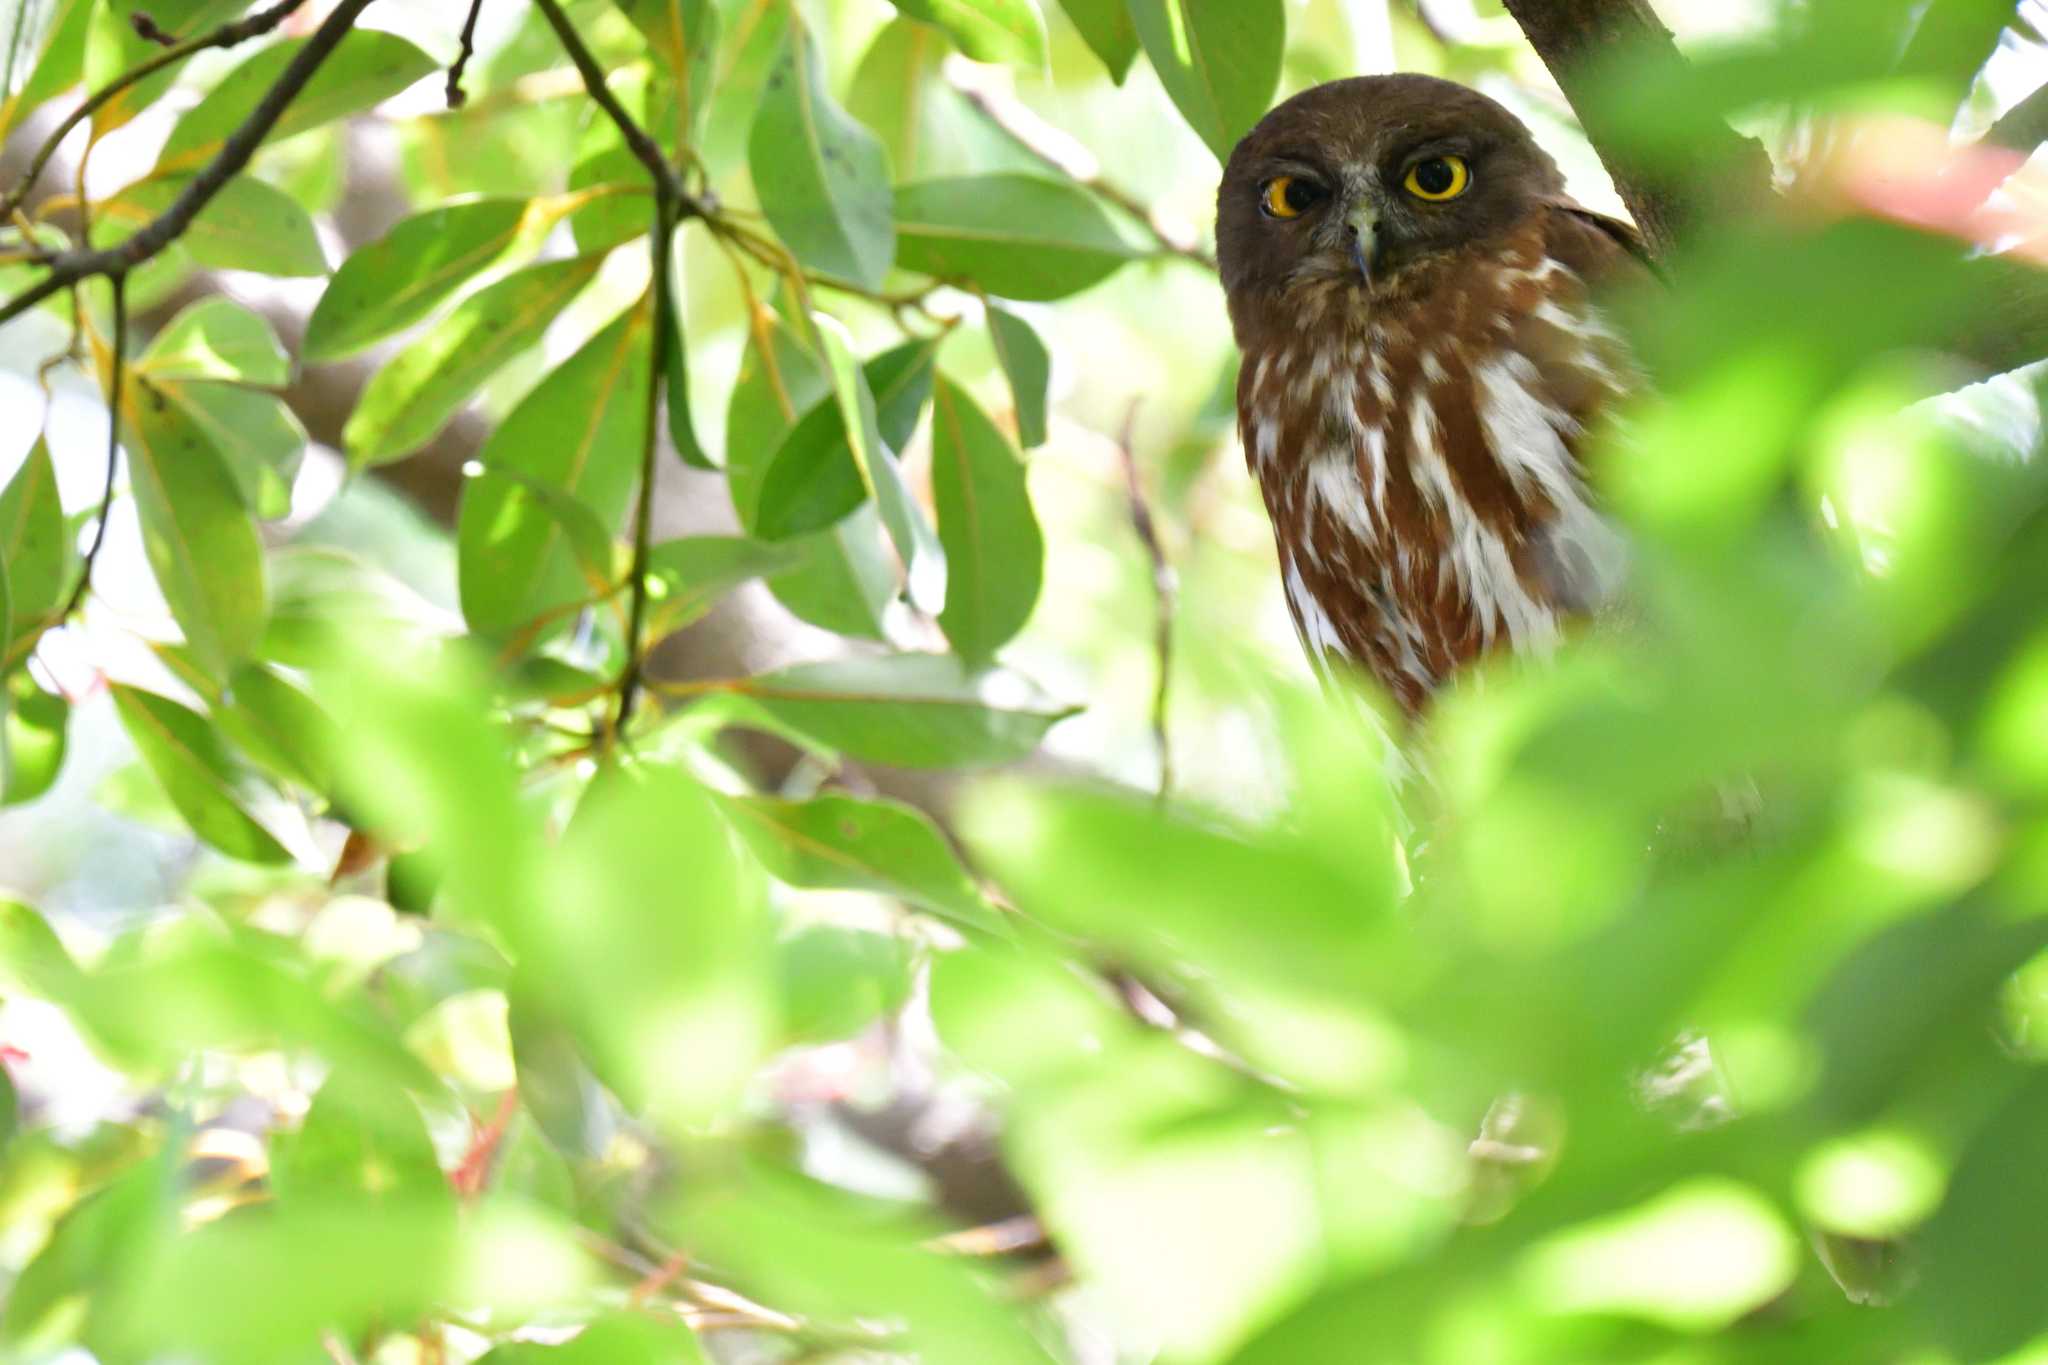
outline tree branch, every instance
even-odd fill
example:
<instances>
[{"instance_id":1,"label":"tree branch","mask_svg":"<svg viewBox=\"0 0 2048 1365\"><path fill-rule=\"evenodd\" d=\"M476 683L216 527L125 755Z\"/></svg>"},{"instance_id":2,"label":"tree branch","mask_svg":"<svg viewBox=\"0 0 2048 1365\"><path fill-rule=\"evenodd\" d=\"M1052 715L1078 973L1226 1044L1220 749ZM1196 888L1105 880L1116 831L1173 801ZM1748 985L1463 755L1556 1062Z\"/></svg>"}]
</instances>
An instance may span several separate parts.
<instances>
[{"instance_id":1,"label":"tree branch","mask_svg":"<svg viewBox=\"0 0 2048 1365\"><path fill-rule=\"evenodd\" d=\"M109 424L103 490L93 538L83 558L80 574L60 611L54 615L53 622L66 622L79 607L89 589L95 564L106 538L118 466L120 411L124 394L127 333L126 274L117 270L108 277L112 292L112 319L111 352L107 396Z\"/></svg>"},{"instance_id":2,"label":"tree branch","mask_svg":"<svg viewBox=\"0 0 2048 1365\"><path fill-rule=\"evenodd\" d=\"M47 136L14 188L0 199L0 220L9 219L22 203L59 145L71 131L117 95L156 72L185 59L202 50L231 47L275 29L289 15L301 7L305 0L280 0L275 6L224 24L206 35L178 44L128 70L93 93Z\"/></svg>"},{"instance_id":3,"label":"tree branch","mask_svg":"<svg viewBox=\"0 0 2048 1365\"><path fill-rule=\"evenodd\" d=\"M474 37L482 6L482 0L471 0L467 15L460 34L458 55L448 69L445 91L446 106L452 110L462 107L466 102L467 97L461 83L465 69L474 54Z\"/></svg>"},{"instance_id":4,"label":"tree branch","mask_svg":"<svg viewBox=\"0 0 2048 1365\"><path fill-rule=\"evenodd\" d=\"M1725 199L1759 200L1770 192L1771 166L1763 146L1724 127L1692 160L1714 167L1715 180L1640 160L1630 152L1627 131L1593 90L1601 71L1622 54L1640 69L1682 73L1686 62L1647 0L1502 0L1566 96L1653 253L1664 258L1693 227L1711 217L1710 203Z\"/></svg>"},{"instance_id":5,"label":"tree branch","mask_svg":"<svg viewBox=\"0 0 2048 1365\"><path fill-rule=\"evenodd\" d=\"M99 250L84 249L62 253L50 262L50 274L0 307L2 325L56 292L91 277L124 273L152 258L183 233L214 195L244 168L283 113L346 34L371 0L340 0L244 121L226 140L218 153L187 185L167 210L117 246Z\"/></svg>"}]
</instances>

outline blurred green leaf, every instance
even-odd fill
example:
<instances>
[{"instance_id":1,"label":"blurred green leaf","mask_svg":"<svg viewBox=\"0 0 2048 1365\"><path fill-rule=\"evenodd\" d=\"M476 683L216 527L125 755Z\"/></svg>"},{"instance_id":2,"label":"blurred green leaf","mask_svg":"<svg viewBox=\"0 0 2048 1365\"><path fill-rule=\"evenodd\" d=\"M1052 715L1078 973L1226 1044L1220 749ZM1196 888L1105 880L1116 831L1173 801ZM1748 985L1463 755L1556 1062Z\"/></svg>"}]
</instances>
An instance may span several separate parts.
<instances>
[{"instance_id":1,"label":"blurred green leaf","mask_svg":"<svg viewBox=\"0 0 2048 1365\"><path fill-rule=\"evenodd\" d=\"M354 251L335 273L308 319L302 350L308 362L340 359L424 318L447 295L509 250L536 213L526 200L497 198L472 200L439 207L400 220L386 235Z\"/></svg>"},{"instance_id":2,"label":"blurred green leaf","mask_svg":"<svg viewBox=\"0 0 2048 1365\"><path fill-rule=\"evenodd\" d=\"M1061 6L1090 49L1102 62L1112 80L1118 85L1122 84L1139 50L1139 39L1126 0L1060 0Z\"/></svg>"},{"instance_id":3,"label":"blurred green leaf","mask_svg":"<svg viewBox=\"0 0 2048 1365\"><path fill-rule=\"evenodd\" d=\"M584 255L522 268L471 295L375 374L342 432L352 467L360 468L401 458L429 440L474 396L477 386L513 356L535 344L563 307L595 276L604 256Z\"/></svg>"},{"instance_id":4,"label":"blurred green leaf","mask_svg":"<svg viewBox=\"0 0 2048 1365\"><path fill-rule=\"evenodd\" d=\"M1027 491L1024 469L1010 445L964 391L942 376L936 389L933 446L933 488L938 511L938 531L946 552L947 588L939 623L957 653L970 664L986 661L1022 628L1036 603L1041 585L1044 544Z\"/></svg>"},{"instance_id":5,"label":"blurred green leaf","mask_svg":"<svg viewBox=\"0 0 2048 1365\"><path fill-rule=\"evenodd\" d=\"M649 577L661 586L654 604L655 619L673 631L703 616L718 598L747 580L784 570L801 559L802 551L740 537L696 536L664 542L651 547L648 559Z\"/></svg>"},{"instance_id":6,"label":"blurred green leaf","mask_svg":"<svg viewBox=\"0 0 2048 1365\"><path fill-rule=\"evenodd\" d=\"M261 541L223 459L192 414L138 377L123 388L122 435L145 548L158 585L193 651L216 673L248 652L262 631L267 609L265 566Z\"/></svg>"},{"instance_id":7,"label":"blurred green leaf","mask_svg":"<svg viewBox=\"0 0 2048 1365\"><path fill-rule=\"evenodd\" d=\"M337 743L332 721L306 693L273 668L245 663L230 676L222 704L213 717L220 732L275 777L296 782L316 793L326 793L331 785L330 758Z\"/></svg>"},{"instance_id":8,"label":"blurred green leaf","mask_svg":"<svg viewBox=\"0 0 2048 1365\"><path fill-rule=\"evenodd\" d=\"M10 805L34 800L49 790L61 772L67 745L70 704L62 695L40 689L25 669L7 675L5 699L0 699L0 805Z\"/></svg>"},{"instance_id":9,"label":"blurred green leaf","mask_svg":"<svg viewBox=\"0 0 2048 1365\"><path fill-rule=\"evenodd\" d=\"M419 1110L401 1089L347 1073L335 1073L321 1085L298 1129L277 1136L272 1145L270 1169L279 1200L317 1204L340 1197L361 1201L366 1207L453 1205L452 1193Z\"/></svg>"},{"instance_id":10,"label":"blurred green leaf","mask_svg":"<svg viewBox=\"0 0 2048 1365\"><path fill-rule=\"evenodd\" d=\"M1279 80L1286 37L1286 12L1282 0L1128 0L1129 11L1147 56L1182 115L1222 162L1227 160L1234 145L1266 113Z\"/></svg>"},{"instance_id":11,"label":"blurred green leaf","mask_svg":"<svg viewBox=\"0 0 2048 1365\"><path fill-rule=\"evenodd\" d=\"M40 105L78 82L83 68L87 33L95 7L93 0L52 0L46 5L19 4L9 31L9 60L0 85L0 138L11 132L18 123ZM26 40L36 20L42 20L42 41L39 49L29 47Z\"/></svg>"},{"instance_id":12,"label":"blurred green leaf","mask_svg":"<svg viewBox=\"0 0 2048 1365\"><path fill-rule=\"evenodd\" d=\"M1001 935L1008 931L1000 915L971 880L943 836L922 812L897 802L828 794L799 802L752 796L722 796L719 802L737 830L771 874L795 887L869 890L896 896L970 930Z\"/></svg>"},{"instance_id":13,"label":"blurred green leaf","mask_svg":"<svg viewBox=\"0 0 2048 1365\"><path fill-rule=\"evenodd\" d=\"M1032 68L1042 67L1047 59L1045 23L1033 0L891 0L897 10L905 16L930 23L942 29L964 55L981 62L1012 62Z\"/></svg>"},{"instance_id":14,"label":"blurred green leaf","mask_svg":"<svg viewBox=\"0 0 2048 1365\"><path fill-rule=\"evenodd\" d=\"M499 425L477 457L486 471L517 474L559 492L589 512L606 540L620 527L638 479L645 430L651 311L644 300L614 320L541 381ZM588 551L565 535L559 518L521 483L478 477L465 486L458 523L459 568L464 616L478 633L500 636L554 609L593 598Z\"/></svg>"},{"instance_id":15,"label":"blurred green leaf","mask_svg":"<svg viewBox=\"0 0 2048 1365\"><path fill-rule=\"evenodd\" d=\"M1140 254L1119 235L1094 198L1073 184L1022 174L1006 173L923 181L902 186L896 191L897 265L950 280L964 280L997 295L1022 300L1059 299L1097 283Z\"/></svg>"},{"instance_id":16,"label":"blurred green leaf","mask_svg":"<svg viewBox=\"0 0 2048 1365\"><path fill-rule=\"evenodd\" d=\"M277 141L367 108L396 94L436 69L437 63L411 43L393 33L358 28L347 33L284 110L266 137ZM153 175L195 172L218 152L227 138L242 125L305 45L304 38L289 38L262 48L220 78L202 99L178 120L158 157Z\"/></svg>"},{"instance_id":17,"label":"blurred green leaf","mask_svg":"<svg viewBox=\"0 0 2048 1365\"><path fill-rule=\"evenodd\" d=\"M0 554L12 622L0 652L0 672L27 653L49 615L63 604L76 557L59 500L55 472L46 440L39 436L5 489L0 489Z\"/></svg>"},{"instance_id":18,"label":"blurred green leaf","mask_svg":"<svg viewBox=\"0 0 2048 1365\"><path fill-rule=\"evenodd\" d=\"M310 216L290 196L247 174L230 179L207 203L176 241L198 263L211 268L245 270L286 277L325 275L328 266ZM145 180L126 188L100 206L117 241L168 210L193 177L182 175Z\"/></svg>"},{"instance_id":19,"label":"blurred green leaf","mask_svg":"<svg viewBox=\"0 0 2048 1365\"><path fill-rule=\"evenodd\" d=\"M812 926L776 943L776 956L785 1034L793 1041L820 1042L849 1037L903 1004L911 986L907 946L893 935L829 926Z\"/></svg>"},{"instance_id":20,"label":"blurred green leaf","mask_svg":"<svg viewBox=\"0 0 2048 1365\"><path fill-rule=\"evenodd\" d=\"M1015 401L1019 444L1026 449L1042 444L1046 439L1050 356L1036 332L1021 316L991 305L987 314L990 337Z\"/></svg>"},{"instance_id":21,"label":"blurred green leaf","mask_svg":"<svg viewBox=\"0 0 2048 1365\"><path fill-rule=\"evenodd\" d=\"M807 30L792 30L782 56L770 76L749 138L749 165L763 211L779 237L805 264L869 289L878 289L895 253L895 229L890 216L888 162L880 142L834 103L825 79L823 59Z\"/></svg>"},{"instance_id":22,"label":"blurred green leaf","mask_svg":"<svg viewBox=\"0 0 2048 1365\"><path fill-rule=\"evenodd\" d=\"M545 1345L531 1342L515 1342L497 1346L478 1359L477 1365L705 1365L707 1359L693 1334L681 1325L652 1321L645 1317L623 1314L597 1319L565 1342Z\"/></svg>"},{"instance_id":23,"label":"blurred green leaf","mask_svg":"<svg viewBox=\"0 0 2048 1365\"><path fill-rule=\"evenodd\" d=\"M949 655L906 653L800 665L740 681L732 690L758 704L773 717L858 760L914 767L964 767L1013 761L1031 752L1049 727L1075 710L1052 702L1020 676L1001 670L976 671Z\"/></svg>"},{"instance_id":24,"label":"blurred green leaf","mask_svg":"<svg viewBox=\"0 0 2048 1365\"><path fill-rule=\"evenodd\" d=\"M135 364L136 371L157 379L222 380L275 388L290 382L291 362L266 319L225 298L202 299L182 310L157 333Z\"/></svg>"},{"instance_id":25,"label":"blurred green leaf","mask_svg":"<svg viewBox=\"0 0 2048 1365\"><path fill-rule=\"evenodd\" d=\"M277 863L290 861L290 855L250 813L251 783L207 719L173 700L117 684L111 689L125 728L172 803L197 836L226 854L252 862Z\"/></svg>"},{"instance_id":26,"label":"blurred green leaf","mask_svg":"<svg viewBox=\"0 0 2048 1365\"><path fill-rule=\"evenodd\" d=\"M2048 1172L2037 1159L2039 1136L2048 1120L2048 1086L2035 1074L2022 1081L2013 1095L1971 1139L1955 1167L1946 1199L1925 1230L1925 1279L1911 1301L1916 1314L1926 1319L1939 1340L1965 1360L1980 1361L2004 1356L2040 1334L2048 1308L2032 1291L2027 1268L2036 1261L2048 1222Z\"/></svg>"}]
</instances>

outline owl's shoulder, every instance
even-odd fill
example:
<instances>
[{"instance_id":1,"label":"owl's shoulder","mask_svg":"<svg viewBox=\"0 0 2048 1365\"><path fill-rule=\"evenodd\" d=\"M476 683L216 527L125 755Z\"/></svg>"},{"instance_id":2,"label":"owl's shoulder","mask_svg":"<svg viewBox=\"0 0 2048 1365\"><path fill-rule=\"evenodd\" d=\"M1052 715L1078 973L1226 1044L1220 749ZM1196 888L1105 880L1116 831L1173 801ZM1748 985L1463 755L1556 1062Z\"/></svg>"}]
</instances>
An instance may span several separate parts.
<instances>
[{"instance_id":1,"label":"owl's shoulder","mask_svg":"<svg viewBox=\"0 0 2048 1365\"><path fill-rule=\"evenodd\" d=\"M1632 284L1656 277L1659 270L1640 232L1628 222L1588 209L1574 201L1560 198L1544 204L1543 231L1546 253L1580 278L1597 287Z\"/></svg>"}]
</instances>

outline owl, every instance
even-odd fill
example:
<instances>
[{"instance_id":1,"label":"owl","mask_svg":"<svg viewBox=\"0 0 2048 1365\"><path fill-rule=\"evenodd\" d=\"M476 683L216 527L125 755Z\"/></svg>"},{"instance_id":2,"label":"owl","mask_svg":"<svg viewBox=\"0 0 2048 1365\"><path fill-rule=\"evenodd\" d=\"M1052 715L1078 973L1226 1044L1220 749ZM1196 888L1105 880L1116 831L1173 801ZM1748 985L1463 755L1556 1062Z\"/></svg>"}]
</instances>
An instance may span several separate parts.
<instances>
[{"instance_id":1,"label":"owl","mask_svg":"<svg viewBox=\"0 0 2048 1365\"><path fill-rule=\"evenodd\" d=\"M1232 151L1218 194L1217 257L1242 362L1236 401L1243 447L1273 524L1285 597L1309 658L1325 678L1363 671L1413 716L1459 668L1493 648L1544 652L1569 618L1596 610L1614 591L1627 559L1619 537L1600 514L1581 458L1589 425L1639 382L1626 345L1594 305L1596 293L1652 276L1636 230L1572 202L1556 165L1511 111L1474 90L1430 76L1394 75L1340 80L1309 89L1273 109Z\"/></svg>"}]
</instances>

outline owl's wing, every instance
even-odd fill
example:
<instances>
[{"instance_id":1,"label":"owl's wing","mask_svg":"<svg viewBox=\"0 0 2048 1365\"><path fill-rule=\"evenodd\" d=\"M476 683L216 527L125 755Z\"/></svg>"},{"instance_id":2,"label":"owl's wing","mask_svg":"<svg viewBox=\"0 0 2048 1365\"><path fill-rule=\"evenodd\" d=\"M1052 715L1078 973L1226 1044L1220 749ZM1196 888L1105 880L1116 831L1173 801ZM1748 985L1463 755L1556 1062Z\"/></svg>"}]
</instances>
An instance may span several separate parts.
<instances>
[{"instance_id":1,"label":"owl's wing","mask_svg":"<svg viewBox=\"0 0 2048 1365\"><path fill-rule=\"evenodd\" d=\"M1628 222L1591 210L1569 199L1552 200L1545 234L1551 254L1581 277L1597 286L1647 276L1662 278L1661 271L1640 232Z\"/></svg>"}]
</instances>

